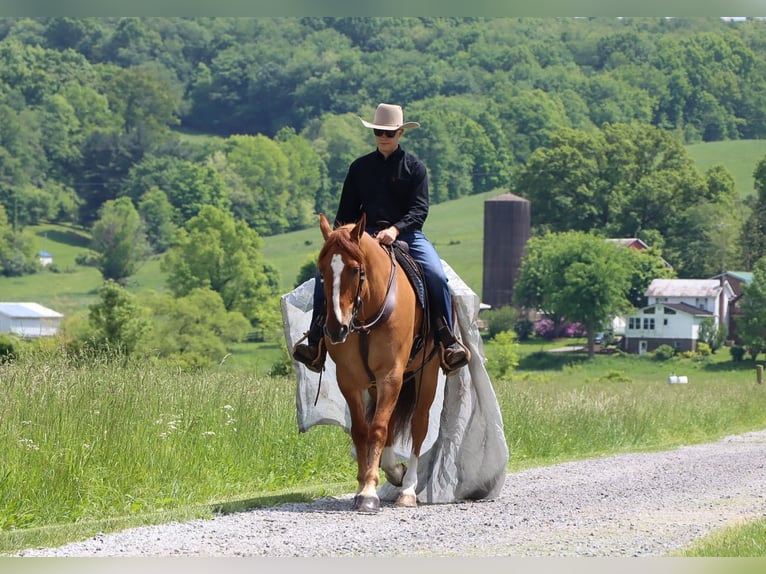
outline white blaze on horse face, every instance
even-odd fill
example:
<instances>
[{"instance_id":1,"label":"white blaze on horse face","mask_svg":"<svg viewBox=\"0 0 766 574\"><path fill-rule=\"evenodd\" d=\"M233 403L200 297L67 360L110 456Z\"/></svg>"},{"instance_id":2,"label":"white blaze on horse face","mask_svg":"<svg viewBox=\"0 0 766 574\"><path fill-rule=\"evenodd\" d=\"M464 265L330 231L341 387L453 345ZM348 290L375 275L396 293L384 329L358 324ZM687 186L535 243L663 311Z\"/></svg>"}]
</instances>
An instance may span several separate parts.
<instances>
[{"instance_id":1,"label":"white blaze on horse face","mask_svg":"<svg viewBox=\"0 0 766 574\"><path fill-rule=\"evenodd\" d=\"M332 284L332 304L338 323L342 325L343 323L342 315L340 305L340 296L341 278L342 272L345 266L341 255L336 253L331 257L331 267L333 275Z\"/></svg>"}]
</instances>

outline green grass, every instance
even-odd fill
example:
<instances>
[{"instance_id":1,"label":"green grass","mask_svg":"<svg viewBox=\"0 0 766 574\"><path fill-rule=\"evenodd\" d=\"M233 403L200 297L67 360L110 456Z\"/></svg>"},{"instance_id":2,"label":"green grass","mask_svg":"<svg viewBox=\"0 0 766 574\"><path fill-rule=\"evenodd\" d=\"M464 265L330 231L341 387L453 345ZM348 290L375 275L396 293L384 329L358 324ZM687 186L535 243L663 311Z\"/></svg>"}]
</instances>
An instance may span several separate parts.
<instances>
[{"instance_id":1,"label":"green grass","mask_svg":"<svg viewBox=\"0 0 766 574\"><path fill-rule=\"evenodd\" d=\"M757 163L766 156L766 140L734 140L730 141L703 143L686 146L686 150L703 174L711 165L721 164L725 165L732 175L735 181L735 186L741 198L752 194L754 189L753 172Z\"/></svg>"},{"instance_id":2,"label":"green grass","mask_svg":"<svg viewBox=\"0 0 766 574\"><path fill-rule=\"evenodd\" d=\"M690 548L680 554L685 557L714 557L761 558L766 557L766 518L752 522L729 527L723 530L714 533L693 544Z\"/></svg>"}]
</instances>

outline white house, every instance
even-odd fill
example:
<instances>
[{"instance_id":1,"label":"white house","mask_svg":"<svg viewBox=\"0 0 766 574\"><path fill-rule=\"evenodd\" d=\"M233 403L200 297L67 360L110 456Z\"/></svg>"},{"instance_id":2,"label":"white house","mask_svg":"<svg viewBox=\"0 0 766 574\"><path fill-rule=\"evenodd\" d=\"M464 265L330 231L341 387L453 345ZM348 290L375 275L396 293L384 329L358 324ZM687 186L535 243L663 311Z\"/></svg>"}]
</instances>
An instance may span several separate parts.
<instances>
[{"instance_id":1,"label":"white house","mask_svg":"<svg viewBox=\"0 0 766 574\"><path fill-rule=\"evenodd\" d=\"M53 264L53 258L52 254L46 251L38 251L37 253L39 260L40 264L44 267Z\"/></svg>"},{"instance_id":2,"label":"white house","mask_svg":"<svg viewBox=\"0 0 766 574\"><path fill-rule=\"evenodd\" d=\"M32 302L0 302L0 333L9 333L24 338L32 338L55 335L64 316L53 310Z\"/></svg>"},{"instance_id":3,"label":"white house","mask_svg":"<svg viewBox=\"0 0 766 574\"><path fill-rule=\"evenodd\" d=\"M712 318L717 326L728 324L729 302L736 296L728 282L722 278L715 279L654 279L646 292L647 306L637 310L626 318L625 333L622 346L626 351L641 354L651 351L664 344L670 345L680 351L696 349L700 324L703 320Z\"/></svg>"}]
</instances>

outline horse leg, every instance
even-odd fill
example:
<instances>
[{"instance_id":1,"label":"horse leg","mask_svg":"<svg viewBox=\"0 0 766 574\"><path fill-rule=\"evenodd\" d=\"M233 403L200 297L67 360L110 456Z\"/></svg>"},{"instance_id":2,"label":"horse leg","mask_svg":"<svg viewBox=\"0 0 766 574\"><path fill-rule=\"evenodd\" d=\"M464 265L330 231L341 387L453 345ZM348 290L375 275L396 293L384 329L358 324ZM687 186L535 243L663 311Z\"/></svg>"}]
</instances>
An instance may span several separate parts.
<instances>
[{"instance_id":1,"label":"horse leg","mask_svg":"<svg viewBox=\"0 0 766 574\"><path fill-rule=\"evenodd\" d=\"M360 497L362 493L368 465L366 456L367 448L368 426L366 419L366 406L364 398L364 392L343 393L349 408L351 423L350 433L356 454L357 464L357 478L358 486L352 509L357 509L359 504Z\"/></svg>"},{"instance_id":2,"label":"horse leg","mask_svg":"<svg viewBox=\"0 0 766 574\"><path fill-rule=\"evenodd\" d=\"M380 508L380 502L377 491L381 458L387 440L389 420L392 416L401 385L401 371L394 371L386 376L377 386L377 398L375 412L368 427L366 459L366 470L362 481L363 485L358 497L357 509L362 512L377 512Z\"/></svg>"},{"instance_id":3,"label":"horse leg","mask_svg":"<svg viewBox=\"0 0 766 574\"><path fill-rule=\"evenodd\" d=\"M434 399L438 380L438 371L439 365L436 361L432 361L421 374L417 405L411 421L412 447L411 454L401 486L402 487L395 504L401 507L417 507L418 464L421 448L427 434L429 425L429 412Z\"/></svg>"},{"instance_id":4,"label":"horse leg","mask_svg":"<svg viewBox=\"0 0 766 574\"><path fill-rule=\"evenodd\" d=\"M381 466L384 471L387 481L395 486L402 486L402 481L407 468L405 464L396 462L395 453L392 445L388 445L383 450L381 458ZM389 428L389 439L391 432Z\"/></svg>"}]
</instances>

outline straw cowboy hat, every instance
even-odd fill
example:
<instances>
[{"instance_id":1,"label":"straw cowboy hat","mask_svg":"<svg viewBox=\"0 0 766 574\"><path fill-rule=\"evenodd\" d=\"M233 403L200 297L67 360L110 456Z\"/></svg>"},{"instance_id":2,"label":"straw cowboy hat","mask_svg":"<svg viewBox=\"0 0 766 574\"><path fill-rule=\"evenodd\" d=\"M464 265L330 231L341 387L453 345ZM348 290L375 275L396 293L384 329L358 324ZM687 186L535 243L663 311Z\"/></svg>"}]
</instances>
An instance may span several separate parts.
<instances>
[{"instance_id":1,"label":"straw cowboy hat","mask_svg":"<svg viewBox=\"0 0 766 574\"><path fill-rule=\"evenodd\" d=\"M420 127L419 122L403 122L403 112L401 106L383 103L380 103L376 110L372 123L366 121L360 117L359 118L365 127L375 129L391 130L404 129L410 129Z\"/></svg>"}]
</instances>

